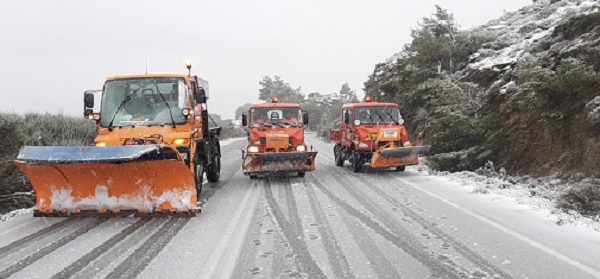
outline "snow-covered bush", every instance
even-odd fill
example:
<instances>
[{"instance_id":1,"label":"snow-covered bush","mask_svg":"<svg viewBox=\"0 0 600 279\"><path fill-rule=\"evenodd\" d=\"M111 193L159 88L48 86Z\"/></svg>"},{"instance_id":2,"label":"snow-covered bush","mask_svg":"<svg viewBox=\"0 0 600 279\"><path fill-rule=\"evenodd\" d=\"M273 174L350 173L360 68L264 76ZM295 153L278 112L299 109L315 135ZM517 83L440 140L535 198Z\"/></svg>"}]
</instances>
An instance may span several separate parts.
<instances>
[{"instance_id":1,"label":"snow-covered bush","mask_svg":"<svg viewBox=\"0 0 600 279\"><path fill-rule=\"evenodd\" d=\"M596 124L600 123L600 96L596 96L594 99L586 104L586 116L587 120L591 122L592 124Z\"/></svg>"},{"instance_id":2,"label":"snow-covered bush","mask_svg":"<svg viewBox=\"0 0 600 279\"><path fill-rule=\"evenodd\" d=\"M23 195L11 195L16 192L27 193L31 192L31 186L29 182L13 163L19 149L24 145L91 145L96 135L96 130L93 122L85 119L57 114L42 114L34 113L23 115L8 113L0 113L0 214L19 208L29 207L33 206L33 197L27 194Z\"/></svg>"},{"instance_id":3,"label":"snow-covered bush","mask_svg":"<svg viewBox=\"0 0 600 279\"><path fill-rule=\"evenodd\" d=\"M553 36L556 37L560 35L564 38L569 40L577 37L585 33L592 31L595 27L600 25L600 12L597 12L584 15L576 16L569 19L565 22L559 25L554 29Z\"/></svg>"},{"instance_id":4,"label":"snow-covered bush","mask_svg":"<svg viewBox=\"0 0 600 279\"><path fill-rule=\"evenodd\" d=\"M436 119L432 123L428 130L427 143L432 146L430 150L432 155L429 159L431 165L434 169L444 171L451 171L474 170L485 164L488 161L496 159L505 146L504 132L501 128L500 118L494 114L490 114L483 117L471 118L455 113L447 112L443 112L442 115L438 114Z\"/></svg>"},{"instance_id":5,"label":"snow-covered bush","mask_svg":"<svg viewBox=\"0 0 600 279\"><path fill-rule=\"evenodd\" d=\"M567 210L574 210L585 216L595 216L600 215L600 182L596 179L588 183L584 183L571 187L565 194L561 195L558 201L558 207Z\"/></svg>"}]
</instances>

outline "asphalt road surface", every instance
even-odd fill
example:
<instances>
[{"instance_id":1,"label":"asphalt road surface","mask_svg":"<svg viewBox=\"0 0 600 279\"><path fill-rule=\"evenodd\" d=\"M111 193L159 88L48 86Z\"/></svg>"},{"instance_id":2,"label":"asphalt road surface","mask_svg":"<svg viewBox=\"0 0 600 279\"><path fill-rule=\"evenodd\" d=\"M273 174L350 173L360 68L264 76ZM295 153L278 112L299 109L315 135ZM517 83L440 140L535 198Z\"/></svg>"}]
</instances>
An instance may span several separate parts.
<instances>
[{"instance_id":1,"label":"asphalt road surface","mask_svg":"<svg viewBox=\"0 0 600 279\"><path fill-rule=\"evenodd\" d=\"M199 202L203 209L201 214L193 218L38 218L22 216L0 223L0 278L308 278L600 278L600 234L560 227L525 208L490 203L476 194L461 191L446 179L430 175L413 166L404 172L371 170L367 164L363 173L353 173L349 167L335 167L333 157L333 145L319 141L310 134L307 140L318 152L316 170L301 178L291 175L252 180L241 172L241 148L246 145L246 140L233 141L223 147L221 182L205 184Z\"/></svg>"}]
</instances>

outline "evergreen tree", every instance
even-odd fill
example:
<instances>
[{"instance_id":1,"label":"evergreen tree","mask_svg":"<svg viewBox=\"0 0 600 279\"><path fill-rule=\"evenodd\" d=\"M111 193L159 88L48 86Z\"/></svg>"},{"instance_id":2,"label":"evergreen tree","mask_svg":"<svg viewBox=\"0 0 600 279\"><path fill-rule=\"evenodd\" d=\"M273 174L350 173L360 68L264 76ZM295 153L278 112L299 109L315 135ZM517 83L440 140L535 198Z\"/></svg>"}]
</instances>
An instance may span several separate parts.
<instances>
[{"instance_id":1,"label":"evergreen tree","mask_svg":"<svg viewBox=\"0 0 600 279\"><path fill-rule=\"evenodd\" d=\"M436 11L432 16L423 18L423 22L419 24L418 28L412 30L411 35L413 39L412 44L406 47L407 51L413 54L413 60L419 65L435 70L439 73L443 71L454 72L454 54L457 50L456 43L456 39L459 27L455 20L453 15L436 4Z\"/></svg>"},{"instance_id":2,"label":"evergreen tree","mask_svg":"<svg viewBox=\"0 0 600 279\"><path fill-rule=\"evenodd\" d=\"M288 83L283 81L279 76L275 76L274 79L268 76L264 76L262 81L259 82L262 88L259 89L259 99L268 102L274 97L278 98L280 102L299 103L304 102L304 97L301 93L301 89L300 87L293 89Z\"/></svg>"}]
</instances>

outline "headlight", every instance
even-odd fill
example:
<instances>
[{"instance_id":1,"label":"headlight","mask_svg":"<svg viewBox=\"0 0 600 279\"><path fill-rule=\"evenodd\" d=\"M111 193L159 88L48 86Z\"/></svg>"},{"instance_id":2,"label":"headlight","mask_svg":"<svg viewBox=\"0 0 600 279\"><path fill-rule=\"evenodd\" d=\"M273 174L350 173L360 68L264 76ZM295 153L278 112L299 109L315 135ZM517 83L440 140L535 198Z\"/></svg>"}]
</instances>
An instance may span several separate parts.
<instances>
[{"instance_id":1,"label":"headlight","mask_svg":"<svg viewBox=\"0 0 600 279\"><path fill-rule=\"evenodd\" d=\"M303 145L299 145L301 146L297 146L296 149L297 151L302 152L306 151L306 147Z\"/></svg>"},{"instance_id":2,"label":"headlight","mask_svg":"<svg viewBox=\"0 0 600 279\"><path fill-rule=\"evenodd\" d=\"M410 147L411 146L411 142L410 141L406 141L403 146L406 147Z\"/></svg>"},{"instance_id":3,"label":"headlight","mask_svg":"<svg viewBox=\"0 0 600 279\"><path fill-rule=\"evenodd\" d=\"M251 146L249 147L248 148L248 152L251 153L257 153L259 150L257 146Z\"/></svg>"},{"instance_id":4,"label":"headlight","mask_svg":"<svg viewBox=\"0 0 600 279\"><path fill-rule=\"evenodd\" d=\"M176 139L171 142L175 145L187 145L188 143L188 139Z\"/></svg>"},{"instance_id":5,"label":"headlight","mask_svg":"<svg viewBox=\"0 0 600 279\"><path fill-rule=\"evenodd\" d=\"M368 148L369 146L369 145L363 142L360 142L359 145L360 148Z\"/></svg>"},{"instance_id":6,"label":"headlight","mask_svg":"<svg viewBox=\"0 0 600 279\"><path fill-rule=\"evenodd\" d=\"M95 146L100 147L105 147L106 145L106 143L104 142L97 142L96 141Z\"/></svg>"}]
</instances>

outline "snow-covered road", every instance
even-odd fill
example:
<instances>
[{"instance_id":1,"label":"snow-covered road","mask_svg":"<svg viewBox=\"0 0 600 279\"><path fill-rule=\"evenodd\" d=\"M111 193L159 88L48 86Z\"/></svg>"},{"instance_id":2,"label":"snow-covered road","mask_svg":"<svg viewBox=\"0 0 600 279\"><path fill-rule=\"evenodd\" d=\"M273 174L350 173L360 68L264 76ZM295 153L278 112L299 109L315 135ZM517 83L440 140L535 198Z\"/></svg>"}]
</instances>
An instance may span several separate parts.
<instances>
[{"instance_id":1,"label":"snow-covered road","mask_svg":"<svg viewBox=\"0 0 600 279\"><path fill-rule=\"evenodd\" d=\"M455 182L409 168L404 172L366 170L357 174L333 164L333 146L309 136L308 141L320 152L317 158L317 170L309 173L304 178L286 177L252 180L242 174L240 148L247 144L245 140L230 141L223 149L221 182L206 184L199 200L203 207L202 214L193 218L156 218L152 219L128 218L34 218L27 214L0 223L0 278L270 278L274 277L339 278L600 278L600 233L571 227L560 227L544 216L523 206L502 202L491 201L484 196L467 191Z\"/></svg>"}]
</instances>

